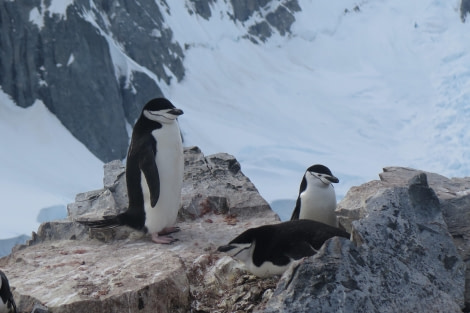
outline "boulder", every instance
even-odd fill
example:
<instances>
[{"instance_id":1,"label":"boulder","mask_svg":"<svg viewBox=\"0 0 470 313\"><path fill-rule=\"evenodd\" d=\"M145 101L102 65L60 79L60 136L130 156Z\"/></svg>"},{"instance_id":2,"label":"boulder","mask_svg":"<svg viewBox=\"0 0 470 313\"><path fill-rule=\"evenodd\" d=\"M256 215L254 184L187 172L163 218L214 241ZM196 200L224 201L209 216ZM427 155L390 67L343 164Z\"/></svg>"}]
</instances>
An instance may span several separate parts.
<instances>
[{"instance_id":1,"label":"boulder","mask_svg":"<svg viewBox=\"0 0 470 313\"><path fill-rule=\"evenodd\" d=\"M262 280L248 274L232 259L216 251L217 247L226 243L246 229L280 221L247 177L243 175L239 164L234 157L227 154L218 154L205 157L197 147L185 148L185 169L182 206L177 224L182 230L172 236L179 240L173 245L158 245L153 243L148 236L127 227L120 227L109 230L91 230L73 221L80 218L97 218L122 211L127 206L127 196L125 192L125 168L118 160L105 165L104 189L78 194L75 202L68 206L68 219L59 221L43 223L27 245L17 247L10 256L0 259L0 267L8 273L16 301L21 312L30 312L40 304L44 312L164 312L188 312L195 307L201 312L209 312L212 306L227 311L234 309L249 310L262 300L265 290L273 290L277 280Z\"/></svg>"},{"instance_id":2,"label":"boulder","mask_svg":"<svg viewBox=\"0 0 470 313\"><path fill-rule=\"evenodd\" d=\"M445 312L461 312L464 303L465 265L454 244L444 219L436 193L428 186L426 174L406 170L407 175L392 178L386 183L373 182L351 190L339 208L344 217L359 216L360 220L346 220L353 239L331 238L315 256L303 260L286 272L280 281L272 297L265 306L258 308L258 312ZM405 186L396 186L399 179L400 183L412 177ZM344 214L350 206L355 214ZM357 197L364 194L367 198Z\"/></svg>"},{"instance_id":3,"label":"boulder","mask_svg":"<svg viewBox=\"0 0 470 313\"><path fill-rule=\"evenodd\" d=\"M407 186L409 181L412 177L421 173L425 173L430 187L434 190L439 201L443 216L454 243L462 259L465 260L467 269L466 274L465 302L467 308L470 308L470 196L470 177L458 178L448 178L435 173L421 171L409 168L399 167L387 167L379 174L380 180L372 181L357 187L352 187L348 192L346 196L338 205L337 212L340 223L350 232L352 222L367 215L368 211L366 204L370 198L388 188L395 186L400 187Z\"/></svg>"}]
</instances>

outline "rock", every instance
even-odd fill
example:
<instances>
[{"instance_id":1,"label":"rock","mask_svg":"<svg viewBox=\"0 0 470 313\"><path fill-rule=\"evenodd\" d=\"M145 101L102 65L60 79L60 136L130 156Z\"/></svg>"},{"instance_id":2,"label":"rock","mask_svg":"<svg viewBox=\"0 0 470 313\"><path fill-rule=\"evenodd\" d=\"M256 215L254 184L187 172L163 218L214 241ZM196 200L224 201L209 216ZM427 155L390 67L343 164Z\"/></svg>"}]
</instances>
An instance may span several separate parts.
<instances>
[{"instance_id":1,"label":"rock","mask_svg":"<svg viewBox=\"0 0 470 313\"><path fill-rule=\"evenodd\" d=\"M243 175L240 165L234 157L227 154L218 154L205 157L197 147L185 148L185 169L182 206L177 224L182 230L174 235L179 241L172 245L156 245L144 234L124 226L115 229L92 231L72 220L80 218L98 218L104 215L117 213L124 209L126 204L124 167L118 160L105 165L104 189L77 194L75 203L68 205L69 218L59 221L43 223L28 244L16 248L10 256L0 259L0 267L8 272L16 301L21 312L31 312L34 306L42 305L41 312L168 312L211 311L214 307L229 311L237 309L250 311L254 306L262 301L265 290L274 288L277 280L262 280L250 275L232 259L217 252L217 248L248 228L280 221L247 177Z\"/></svg>"},{"instance_id":2,"label":"rock","mask_svg":"<svg viewBox=\"0 0 470 313\"><path fill-rule=\"evenodd\" d=\"M233 11L229 13L234 20L239 21L244 24L246 23L248 27L248 35L246 37L258 44L258 39L264 42L276 31L283 36L290 33L290 27L295 21L294 13L302 10L297 0L284 0L277 3L267 0L246 0L242 1L238 0L231 0Z\"/></svg>"},{"instance_id":3,"label":"rock","mask_svg":"<svg viewBox=\"0 0 470 313\"><path fill-rule=\"evenodd\" d=\"M338 205L337 213L340 223L348 230L350 230L352 221L364 217L369 213L366 204L372 196L384 190L393 186L407 186L410 179L414 176L420 173L425 173L430 187L434 190L439 200L440 205L445 222L462 259L465 260L467 269L466 274L466 286L465 299L466 307L470 307L470 210L468 210L470 203L470 177L462 178L454 178L450 179L436 173L424 172L408 168L398 167L387 167L383 169L383 173L379 174L380 181L372 181L358 187L354 187L349 190L346 196Z\"/></svg>"},{"instance_id":4,"label":"rock","mask_svg":"<svg viewBox=\"0 0 470 313\"><path fill-rule=\"evenodd\" d=\"M461 0L461 4L460 9L461 18L462 22L465 22L468 14L470 13L470 0Z\"/></svg>"},{"instance_id":5,"label":"rock","mask_svg":"<svg viewBox=\"0 0 470 313\"><path fill-rule=\"evenodd\" d=\"M263 299L263 296L266 291L274 289L278 281L278 277L266 279L260 279L253 275L249 274L241 267L241 263L234 262L228 255L216 260L207 255L203 255L195 260L189 274L192 281L200 282L191 286L191 291L195 299L192 304L192 308L199 312L213 312L218 309L221 312L232 312L236 311L245 312L251 312L254 307L260 303L267 302L267 298ZM213 262L213 266L207 266L207 262Z\"/></svg>"},{"instance_id":6,"label":"rock","mask_svg":"<svg viewBox=\"0 0 470 313\"><path fill-rule=\"evenodd\" d=\"M0 259L0 267L8 272L15 299L21 312L121 312L306 312L460 312L465 304L465 264L462 257L467 257L467 223L470 178L448 179L440 175L403 168L385 168L380 181L373 181L351 189L338 206L340 221L352 234L351 240L336 237L327 241L315 256L298 260L281 276L261 279L247 273L242 265L226 255L217 253L216 249L249 228L280 222L241 169L235 157L222 153L205 157L197 147L185 148L185 170L181 208L177 223L182 231L173 235L180 241L172 245L156 245L145 235L126 227L109 230L91 231L72 220L116 214L126 208L124 166L118 160L105 165L104 189L78 194L75 203L68 205L68 218L60 221L43 223L27 245L18 246L10 256Z\"/></svg>"},{"instance_id":7,"label":"rock","mask_svg":"<svg viewBox=\"0 0 470 313\"><path fill-rule=\"evenodd\" d=\"M224 213L235 218L240 217L246 218L250 215L266 211L267 207L266 201L260 196L256 188L246 176L241 172L241 167L237 160L232 156L224 153L204 157L198 147L194 147L185 150L185 171L182 192L182 209L179 214L187 218L200 217L209 212Z\"/></svg>"},{"instance_id":8,"label":"rock","mask_svg":"<svg viewBox=\"0 0 470 313\"><path fill-rule=\"evenodd\" d=\"M410 177L413 171L405 169L401 173L411 174L392 178L377 189L378 183L369 183L350 191L339 210L347 210L345 203L352 204L352 209L362 218L349 224L352 232L352 241L341 238L334 238L326 242L317 255L303 260L283 275L272 297L264 307L259 308L257 312L445 312L460 312L464 304L464 288L465 264L454 245L440 208L439 201L434 191L428 187L425 173L417 173L404 188L393 185Z\"/></svg>"}]
</instances>

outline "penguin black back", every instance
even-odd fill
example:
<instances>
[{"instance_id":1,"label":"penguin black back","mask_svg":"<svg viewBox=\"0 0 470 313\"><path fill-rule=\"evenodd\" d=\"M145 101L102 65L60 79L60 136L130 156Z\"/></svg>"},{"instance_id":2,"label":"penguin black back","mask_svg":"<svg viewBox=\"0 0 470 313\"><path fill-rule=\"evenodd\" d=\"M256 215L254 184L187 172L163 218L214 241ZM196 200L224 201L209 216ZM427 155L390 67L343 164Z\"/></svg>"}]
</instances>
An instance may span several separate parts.
<instances>
[{"instance_id":1,"label":"penguin black back","mask_svg":"<svg viewBox=\"0 0 470 313\"><path fill-rule=\"evenodd\" d=\"M17 312L16 305L16 304L14 300L13 295L10 288L9 282L5 274L1 271L0 272L0 279L1 283L0 292L0 296L1 300L8 310L13 312L15 313Z\"/></svg>"},{"instance_id":2,"label":"penguin black back","mask_svg":"<svg viewBox=\"0 0 470 313\"><path fill-rule=\"evenodd\" d=\"M127 154L126 171L126 181L129 204L128 209L124 212L115 216L95 221L77 221L80 223L93 228L110 228L122 225L126 225L138 230L147 232L146 222L145 201L144 194L149 193L149 202L148 207L154 208L160 198L161 181L160 183L160 174L156 164L157 146L156 136L153 132L162 128L164 123L169 123L174 121L178 115L184 114L182 110L178 109L168 100L164 98L157 98L150 101L144 106L140 115L133 128L130 146ZM146 193L143 189L142 184L146 185Z\"/></svg>"},{"instance_id":3,"label":"penguin black back","mask_svg":"<svg viewBox=\"0 0 470 313\"><path fill-rule=\"evenodd\" d=\"M242 249L249 249L254 245L252 261L255 266L260 267L264 262L269 261L278 266L283 266L289 263L292 259L297 260L303 257L314 255L321 247L326 240L336 236L348 238L351 236L348 233L342 230L323 223L311 220L295 220L272 225L267 225L249 229L232 240L228 245L219 247L218 251L225 252L235 249L237 245L247 245Z\"/></svg>"}]
</instances>

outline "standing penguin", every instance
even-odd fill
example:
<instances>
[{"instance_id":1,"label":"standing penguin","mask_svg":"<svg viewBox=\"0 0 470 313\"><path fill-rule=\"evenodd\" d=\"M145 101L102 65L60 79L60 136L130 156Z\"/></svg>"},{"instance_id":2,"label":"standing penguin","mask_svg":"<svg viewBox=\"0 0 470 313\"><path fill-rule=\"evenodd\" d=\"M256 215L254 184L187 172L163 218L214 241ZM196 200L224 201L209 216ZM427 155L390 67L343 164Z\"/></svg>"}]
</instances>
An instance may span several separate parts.
<instances>
[{"instance_id":1,"label":"standing penguin","mask_svg":"<svg viewBox=\"0 0 470 313\"><path fill-rule=\"evenodd\" d=\"M83 224L93 228L114 227L122 225L126 225L138 230L150 233L154 243L170 244L176 240L166 235L180 230L174 226L180 206L184 166L183 148L181 135L177 120L177 117L183 114L182 110L176 108L168 99L158 98L150 101L145 105L139 118L134 126L130 146L128 151L126 169L126 178L129 201L129 206L126 211L114 217L97 221L78 221Z\"/></svg>"},{"instance_id":2,"label":"standing penguin","mask_svg":"<svg viewBox=\"0 0 470 313\"><path fill-rule=\"evenodd\" d=\"M17 313L16 306L10 287L9 282L4 272L0 271L0 300L1 298L0 307L0 311L1 313L6 312L10 312Z\"/></svg>"},{"instance_id":3,"label":"standing penguin","mask_svg":"<svg viewBox=\"0 0 470 313\"><path fill-rule=\"evenodd\" d=\"M304 219L308 219L318 221L330 225L334 227L338 227L336 216L334 212L336 208L336 196L332 183L338 183L339 179L333 175L329 168L323 165L318 164L308 167L304 175L300 186L299 195L292 215L291 220Z\"/></svg>"}]
</instances>

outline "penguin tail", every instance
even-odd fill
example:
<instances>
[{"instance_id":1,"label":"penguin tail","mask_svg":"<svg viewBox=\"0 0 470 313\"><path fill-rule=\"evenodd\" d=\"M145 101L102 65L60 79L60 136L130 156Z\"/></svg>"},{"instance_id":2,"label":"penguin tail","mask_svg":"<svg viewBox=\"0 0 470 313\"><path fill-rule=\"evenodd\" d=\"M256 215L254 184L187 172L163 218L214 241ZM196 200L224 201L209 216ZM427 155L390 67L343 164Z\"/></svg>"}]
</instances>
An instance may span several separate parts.
<instances>
[{"instance_id":1,"label":"penguin tail","mask_svg":"<svg viewBox=\"0 0 470 313\"><path fill-rule=\"evenodd\" d=\"M15 302L12 295L11 295L10 299L7 300L7 307L11 312L11 309L13 313L17 313L16 303Z\"/></svg>"},{"instance_id":2,"label":"penguin tail","mask_svg":"<svg viewBox=\"0 0 470 313\"><path fill-rule=\"evenodd\" d=\"M79 223L90 228L114 228L123 225L121 220L120 215L118 215L98 220L77 220L75 221Z\"/></svg>"}]
</instances>

